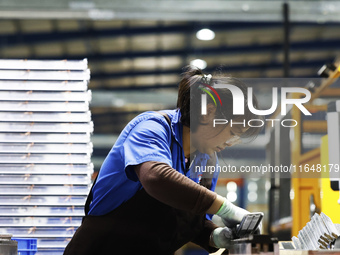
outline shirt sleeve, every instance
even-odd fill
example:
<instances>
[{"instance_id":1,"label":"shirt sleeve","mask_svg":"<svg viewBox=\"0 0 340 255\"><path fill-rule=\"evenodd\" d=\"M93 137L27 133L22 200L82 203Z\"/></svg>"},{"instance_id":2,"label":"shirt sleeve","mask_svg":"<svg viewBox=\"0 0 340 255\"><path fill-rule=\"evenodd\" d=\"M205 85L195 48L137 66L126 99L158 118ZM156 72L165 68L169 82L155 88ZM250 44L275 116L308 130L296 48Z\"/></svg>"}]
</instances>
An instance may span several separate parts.
<instances>
[{"instance_id":1,"label":"shirt sleeve","mask_svg":"<svg viewBox=\"0 0 340 255\"><path fill-rule=\"evenodd\" d=\"M131 130L124 142L121 151L121 155L124 161L125 167L125 172L128 179L135 181L139 181L134 170L133 166L149 161L156 161L165 163L172 167L171 152L170 148L171 140L171 130L169 125L165 121L163 117L145 120L140 122L134 127Z\"/></svg>"},{"instance_id":2,"label":"shirt sleeve","mask_svg":"<svg viewBox=\"0 0 340 255\"><path fill-rule=\"evenodd\" d=\"M178 172L166 164L158 162L151 162L147 162L135 167L136 173L145 190L149 195L163 203L164 203L174 208L191 212L197 214L204 214L211 206L215 200L217 195L208 189L196 183L184 175Z\"/></svg>"}]
</instances>

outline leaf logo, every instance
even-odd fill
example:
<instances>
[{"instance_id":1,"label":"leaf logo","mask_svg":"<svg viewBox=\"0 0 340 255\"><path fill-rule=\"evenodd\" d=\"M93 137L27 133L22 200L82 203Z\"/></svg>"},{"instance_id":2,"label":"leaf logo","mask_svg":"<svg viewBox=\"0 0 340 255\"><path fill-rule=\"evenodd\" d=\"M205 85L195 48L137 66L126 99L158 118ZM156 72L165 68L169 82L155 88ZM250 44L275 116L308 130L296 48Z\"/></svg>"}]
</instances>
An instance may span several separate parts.
<instances>
[{"instance_id":1,"label":"leaf logo","mask_svg":"<svg viewBox=\"0 0 340 255\"><path fill-rule=\"evenodd\" d=\"M216 90L214 88L207 84L203 83L201 84L208 88L215 94L219 101L222 107L222 102L220 97ZM198 88L200 89L206 93L211 97L214 102L215 106L217 106L216 100L215 99L211 92L210 92L205 88Z\"/></svg>"}]
</instances>

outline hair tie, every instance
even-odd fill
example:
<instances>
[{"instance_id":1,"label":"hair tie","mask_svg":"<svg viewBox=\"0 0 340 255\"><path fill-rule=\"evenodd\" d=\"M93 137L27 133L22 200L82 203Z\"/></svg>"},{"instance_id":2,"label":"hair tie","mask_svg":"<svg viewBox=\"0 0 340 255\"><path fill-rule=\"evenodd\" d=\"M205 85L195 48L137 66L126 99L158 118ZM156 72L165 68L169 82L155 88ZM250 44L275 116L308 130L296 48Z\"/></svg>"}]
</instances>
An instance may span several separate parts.
<instances>
[{"instance_id":1,"label":"hair tie","mask_svg":"<svg viewBox=\"0 0 340 255\"><path fill-rule=\"evenodd\" d=\"M212 75L210 74L206 75L204 74L201 80L203 83L210 85L212 79Z\"/></svg>"}]
</instances>

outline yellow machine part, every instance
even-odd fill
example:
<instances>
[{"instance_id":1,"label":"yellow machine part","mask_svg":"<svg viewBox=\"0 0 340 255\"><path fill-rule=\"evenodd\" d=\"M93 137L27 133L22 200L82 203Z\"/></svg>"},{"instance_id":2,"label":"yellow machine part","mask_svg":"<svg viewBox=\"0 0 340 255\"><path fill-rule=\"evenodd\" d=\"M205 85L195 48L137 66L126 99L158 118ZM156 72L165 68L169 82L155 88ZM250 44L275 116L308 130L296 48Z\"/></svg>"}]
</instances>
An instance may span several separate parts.
<instances>
[{"instance_id":1,"label":"yellow machine part","mask_svg":"<svg viewBox=\"0 0 340 255\"><path fill-rule=\"evenodd\" d=\"M323 212L328 216L330 217L334 224L335 223L340 223L340 206L338 202L339 198L339 191L335 191L331 189L330 184L329 174L327 170L327 173L322 173L321 190L321 206L322 212ZM328 135L322 137L321 142L321 165L327 165L327 167L329 163L328 144Z\"/></svg>"},{"instance_id":2,"label":"yellow machine part","mask_svg":"<svg viewBox=\"0 0 340 255\"><path fill-rule=\"evenodd\" d=\"M299 231L310 221L310 209L311 197L313 194L313 201L316 206L318 212L321 206L320 189L321 184L320 177L320 173L306 174L302 173L302 174L293 175L292 180L292 186L294 193L294 197L292 201L292 218L293 220L292 235L297 236ZM299 162L299 164L303 167L307 164L312 165L316 165L320 163L320 149L315 149L315 150L305 153Z\"/></svg>"}]
</instances>

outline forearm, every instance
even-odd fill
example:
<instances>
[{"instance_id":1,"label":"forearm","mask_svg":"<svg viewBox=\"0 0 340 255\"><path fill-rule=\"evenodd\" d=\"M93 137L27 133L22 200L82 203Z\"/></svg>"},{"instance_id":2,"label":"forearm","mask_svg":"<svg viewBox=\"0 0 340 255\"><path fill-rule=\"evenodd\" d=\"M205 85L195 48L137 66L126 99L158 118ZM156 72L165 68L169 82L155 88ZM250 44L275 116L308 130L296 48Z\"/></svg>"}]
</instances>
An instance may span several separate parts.
<instances>
[{"instance_id":1,"label":"forearm","mask_svg":"<svg viewBox=\"0 0 340 255\"><path fill-rule=\"evenodd\" d=\"M216 214L218 212L222 205L225 199L225 198L221 197L223 196L217 195L215 199L210 207L207 211L208 214Z\"/></svg>"},{"instance_id":2,"label":"forearm","mask_svg":"<svg viewBox=\"0 0 340 255\"><path fill-rule=\"evenodd\" d=\"M150 161L141 164L135 167L135 171L143 187L149 195L166 204L175 208L192 212L198 214L209 213L213 214L216 213L223 202L220 196L204 187L196 183L187 177L173 169L167 164L159 162Z\"/></svg>"},{"instance_id":3,"label":"forearm","mask_svg":"<svg viewBox=\"0 0 340 255\"><path fill-rule=\"evenodd\" d=\"M173 169L167 164L159 162L146 162L134 167L135 171L143 187L148 194L161 202L177 209L189 211L198 214L216 214L224 216L227 218L231 217L231 220L235 220L235 215L237 216L236 222L238 222L238 214L235 206L221 196L196 183L182 174ZM223 247L228 244L228 243L232 237L226 228L219 228L210 221L206 220L205 225L200 233L193 241L209 251L216 251L216 247ZM238 210L244 210L240 208Z\"/></svg>"}]
</instances>

